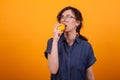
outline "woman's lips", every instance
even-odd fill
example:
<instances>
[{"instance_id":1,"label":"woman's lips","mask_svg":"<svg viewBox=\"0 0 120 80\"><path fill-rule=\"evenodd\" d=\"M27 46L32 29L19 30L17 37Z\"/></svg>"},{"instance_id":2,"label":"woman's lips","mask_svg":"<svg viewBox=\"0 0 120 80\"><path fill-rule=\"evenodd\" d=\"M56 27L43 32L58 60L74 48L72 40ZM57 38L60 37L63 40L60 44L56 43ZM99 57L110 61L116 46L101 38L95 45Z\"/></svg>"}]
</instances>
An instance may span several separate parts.
<instances>
[{"instance_id":1,"label":"woman's lips","mask_svg":"<svg viewBox=\"0 0 120 80\"><path fill-rule=\"evenodd\" d=\"M67 25L64 26L67 27Z\"/></svg>"}]
</instances>

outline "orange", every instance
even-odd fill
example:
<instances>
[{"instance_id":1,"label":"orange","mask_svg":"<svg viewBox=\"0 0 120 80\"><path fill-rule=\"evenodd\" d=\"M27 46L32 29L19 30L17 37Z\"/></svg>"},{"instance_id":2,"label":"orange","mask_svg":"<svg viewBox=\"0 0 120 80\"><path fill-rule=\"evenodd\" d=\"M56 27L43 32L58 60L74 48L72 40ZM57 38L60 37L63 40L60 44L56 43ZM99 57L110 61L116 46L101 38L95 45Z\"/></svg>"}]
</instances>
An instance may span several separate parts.
<instances>
[{"instance_id":1,"label":"orange","mask_svg":"<svg viewBox=\"0 0 120 80\"><path fill-rule=\"evenodd\" d=\"M65 26L66 25L62 24L56 29L63 31L64 31L65 27Z\"/></svg>"}]
</instances>

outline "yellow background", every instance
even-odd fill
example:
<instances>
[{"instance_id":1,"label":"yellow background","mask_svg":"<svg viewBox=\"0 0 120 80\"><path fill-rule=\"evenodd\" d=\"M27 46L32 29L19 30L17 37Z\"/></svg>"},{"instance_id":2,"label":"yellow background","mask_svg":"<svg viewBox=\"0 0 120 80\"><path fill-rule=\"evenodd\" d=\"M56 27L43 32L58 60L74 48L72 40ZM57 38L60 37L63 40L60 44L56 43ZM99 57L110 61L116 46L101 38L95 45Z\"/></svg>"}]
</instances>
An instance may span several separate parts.
<instances>
[{"instance_id":1,"label":"yellow background","mask_svg":"<svg viewBox=\"0 0 120 80\"><path fill-rule=\"evenodd\" d=\"M97 61L93 67L94 73L96 80L120 80L120 26L120 0L0 0L0 80L49 80L49 76L50 77L47 65L47 61L44 56L44 50L46 49L47 41L53 34L53 27L56 22L56 17L59 11L63 8L67 6L73 6L77 8L82 12L84 20L84 25L81 31L82 34L88 38L94 49L95 55L97 59Z\"/></svg>"}]
</instances>

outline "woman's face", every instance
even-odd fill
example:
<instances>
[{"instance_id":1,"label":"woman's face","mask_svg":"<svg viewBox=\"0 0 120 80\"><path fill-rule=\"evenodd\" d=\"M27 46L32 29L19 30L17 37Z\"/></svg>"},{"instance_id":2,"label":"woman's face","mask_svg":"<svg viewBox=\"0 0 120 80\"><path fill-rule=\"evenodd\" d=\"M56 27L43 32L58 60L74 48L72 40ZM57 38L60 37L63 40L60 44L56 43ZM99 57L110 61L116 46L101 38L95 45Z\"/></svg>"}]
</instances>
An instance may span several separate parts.
<instances>
[{"instance_id":1,"label":"woman's face","mask_svg":"<svg viewBox=\"0 0 120 80\"><path fill-rule=\"evenodd\" d=\"M75 18L75 16L71 10L67 10L63 12L61 16L60 23L62 23L66 25L65 32L74 31L76 31L77 26L80 24L80 21L77 21Z\"/></svg>"}]
</instances>

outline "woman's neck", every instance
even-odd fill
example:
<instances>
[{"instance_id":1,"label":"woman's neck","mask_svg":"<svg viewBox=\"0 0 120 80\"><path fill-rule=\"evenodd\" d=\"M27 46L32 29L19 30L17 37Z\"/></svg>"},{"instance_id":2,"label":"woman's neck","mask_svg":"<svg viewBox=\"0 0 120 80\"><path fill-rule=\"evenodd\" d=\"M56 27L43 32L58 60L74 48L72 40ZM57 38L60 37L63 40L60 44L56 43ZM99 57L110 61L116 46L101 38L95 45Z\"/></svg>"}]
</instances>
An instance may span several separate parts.
<instances>
[{"instance_id":1,"label":"woman's neck","mask_svg":"<svg viewBox=\"0 0 120 80\"><path fill-rule=\"evenodd\" d=\"M76 32L67 32L65 33L64 34L64 35L68 44L69 44L70 47L74 42L76 36Z\"/></svg>"}]
</instances>

